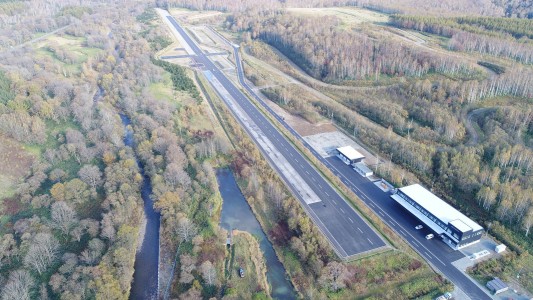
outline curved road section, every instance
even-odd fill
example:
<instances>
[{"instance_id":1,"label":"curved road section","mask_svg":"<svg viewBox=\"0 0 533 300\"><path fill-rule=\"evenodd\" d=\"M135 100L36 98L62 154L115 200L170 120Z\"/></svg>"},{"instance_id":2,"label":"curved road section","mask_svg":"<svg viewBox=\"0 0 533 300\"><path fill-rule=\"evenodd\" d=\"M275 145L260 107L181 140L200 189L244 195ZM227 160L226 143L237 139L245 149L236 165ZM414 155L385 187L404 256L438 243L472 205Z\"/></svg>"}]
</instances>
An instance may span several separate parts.
<instances>
[{"instance_id":1,"label":"curved road section","mask_svg":"<svg viewBox=\"0 0 533 300\"><path fill-rule=\"evenodd\" d=\"M421 223L402 207L390 198L390 193L384 192L373 183L357 174L348 166L335 157L324 158L291 127L265 103L245 81L238 46L233 45L238 77L241 85L274 117L312 152L315 157L329 169L350 189L384 222L407 242L429 263L437 270L451 281L459 288L462 294L457 296L457 299L466 299L479 300L492 299L485 288L475 282L456 267L457 262L466 257L462 252L453 250L437 239L427 240L425 236L428 232L413 228Z\"/></svg>"},{"instance_id":2,"label":"curved road section","mask_svg":"<svg viewBox=\"0 0 533 300\"><path fill-rule=\"evenodd\" d=\"M388 247L384 241L377 233L346 201L294 147L224 74L192 40L181 26L168 13L159 11L163 16L173 27L172 31L180 35L179 40L188 43L187 47L194 52L193 58L197 66L203 66L204 73L211 84L265 156L280 175L304 208L308 214L321 231L325 235L335 251L343 259L349 259L356 255Z\"/></svg>"},{"instance_id":3,"label":"curved road section","mask_svg":"<svg viewBox=\"0 0 533 300\"><path fill-rule=\"evenodd\" d=\"M264 108L311 151L315 157L327 167L373 211L377 216L406 241L429 263L437 270L455 284L461 292L456 299L466 299L479 300L492 299L485 288L481 286L463 273L457 263L466 257L461 251L454 251L438 239L426 240L425 235L429 233L423 230L417 230L413 227L421 223L394 201L390 200L390 193L384 192L373 183L357 174L348 166L335 157L324 158L278 115L265 103L245 81L238 46L233 44L217 32L226 42L234 48L234 52L239 82Z\"/></svg>"}]
</instances>

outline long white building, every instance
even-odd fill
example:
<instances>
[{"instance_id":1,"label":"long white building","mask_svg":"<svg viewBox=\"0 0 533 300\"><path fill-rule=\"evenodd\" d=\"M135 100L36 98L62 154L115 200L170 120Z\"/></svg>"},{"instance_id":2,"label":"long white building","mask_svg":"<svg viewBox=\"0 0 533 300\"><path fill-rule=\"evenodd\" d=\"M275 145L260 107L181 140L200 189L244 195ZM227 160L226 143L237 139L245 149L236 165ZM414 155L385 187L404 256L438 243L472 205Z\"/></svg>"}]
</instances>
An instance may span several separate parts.
<instances>
[{"instance_id":1,"label":"long white building","mask_svg":"<svg viewBox=\"0 0 533 300\"><path fill-rule=\"evenodd\" d=\"M423 187L418 183L398 189L391 197L393 199L432 230L436 234L440 235L444 242L454 249L459 249L479 241L484 230L481 226Z\"/></svg>"}]
</instances>

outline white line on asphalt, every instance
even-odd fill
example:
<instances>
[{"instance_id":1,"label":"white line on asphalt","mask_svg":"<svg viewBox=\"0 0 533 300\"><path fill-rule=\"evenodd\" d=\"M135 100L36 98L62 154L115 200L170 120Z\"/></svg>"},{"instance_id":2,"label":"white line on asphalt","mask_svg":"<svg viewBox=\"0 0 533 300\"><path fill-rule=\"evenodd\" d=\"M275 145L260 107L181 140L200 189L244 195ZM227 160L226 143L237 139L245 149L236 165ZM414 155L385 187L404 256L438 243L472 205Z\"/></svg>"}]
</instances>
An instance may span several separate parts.
<instances>
[{"instance_id":1,"label":"white line on asphalt","mask_svg":"<svg viewBox=\"0 0 533 300\"><path fill-rule=\"evenodd\" d=\"M348 218L353 225L354 221L350 218Z\"/></svg>"},{"instance_id":2,"label":"white line on asphalt","mask_svg":"<svg viewBox=\"0 0 533 300\"><path fill-rule=\"evenodd\" d=\"M342 213L345 213L343 209L341 207L340 210Z\"/></svg>"},{"instance_id":3,"label":"white line on asphalt","mask_svg":"<svg viewBox=\"0 0 533 300\"><path fill-rule=\"evenodd\" d=\"M446 264L440 260L437 256L432 253L431 253L435 258L445 266L446 266Z\"/></svg>"},{"instance_id":4,"label":"white line on asphalt","mask_svg":"<svg viewBox=\"0 0 533 300\"><path fill-rule=\"evenodd\" d=\"M367 238L367 239L370 243L370 244L374 245L373 244L371 240Z\"/></svg>"},{"instance_id":5,"label":"white line on asphalt","mask_svg":"<svg viewBox=\"0 0 533 300\"><path fill-rule=\"evenodd\" d=\"M358 227L357 229L362 233L364 232Z\"/></svg>"}]
</instances>

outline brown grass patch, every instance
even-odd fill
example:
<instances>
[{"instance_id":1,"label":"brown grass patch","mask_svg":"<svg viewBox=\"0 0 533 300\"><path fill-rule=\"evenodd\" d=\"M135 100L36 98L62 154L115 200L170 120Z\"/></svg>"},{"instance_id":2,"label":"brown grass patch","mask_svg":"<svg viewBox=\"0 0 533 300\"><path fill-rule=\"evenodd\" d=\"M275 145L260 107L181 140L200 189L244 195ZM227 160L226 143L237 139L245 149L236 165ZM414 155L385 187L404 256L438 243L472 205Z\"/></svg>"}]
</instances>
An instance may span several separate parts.
<instances>
[{"instance_id":1,"label":"brown grass patch","mask_svg":"<svg viewBox=\"0 0 533 300\"><path fill-rule=\"evenodd\" d=\"M35 158L33 155L26 151L23 145L7 137L0 135L0 199L7 197L12 196L14 192L14 187L17 182L21 181L28 171Z\"/></svg>"}]
</instances>

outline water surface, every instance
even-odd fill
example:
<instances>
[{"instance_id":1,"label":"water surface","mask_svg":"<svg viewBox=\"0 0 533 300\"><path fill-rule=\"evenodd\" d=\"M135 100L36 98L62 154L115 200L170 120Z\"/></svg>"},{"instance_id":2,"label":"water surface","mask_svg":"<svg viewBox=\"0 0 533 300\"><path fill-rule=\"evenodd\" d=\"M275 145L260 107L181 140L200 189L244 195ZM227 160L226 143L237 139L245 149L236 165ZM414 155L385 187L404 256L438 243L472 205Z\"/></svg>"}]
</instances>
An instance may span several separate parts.
<instances>
[{"instance_id":1,"label":"water surface","mask_svg":"<svg viewBox=\"0 0 533 300\"><path fill-rule=\"evenodd\" d=\"M227 230L235 229L248 232L258 238L260 247L263 252L267 269L267 278L268 282L272 288L271 294L274 299L296 299L296 295L291 283L286 276L285 269L277 257L271 243L270 243L256 218L237 185L232 172L228 169L219 169L217 172L217 177L219 188L223 201L221 216L221 227Z\"/></svg>"},{"instance_id":2,"label":"water surface","mask_svg":"<svg viewBox=\"0 0 533 300\"><path fill-rule=\"evenodd\" d=\"M146 220L146 225L144 237L140 250L136 254L134 269L133 281L131 286L130 299L134 300L141 299L145 300L157 299L158 285L159 246L159 238L160 214L153 209L153 200L150 196L152 192L152 188L150 178L145 175L143 165L136 159L140 172L143 177L143 183L141 189L141 194L144 204L144 213ZM134 144L133 133L129 127L131 123L127 116L121 114L120 116L126 131L124 138L125 145L133 148Z\"/></svg>"}]
</instances>

